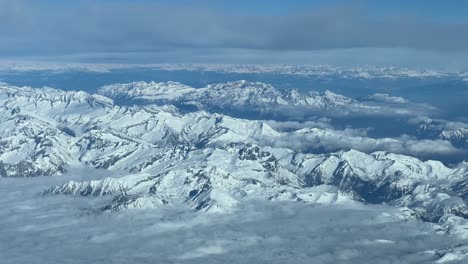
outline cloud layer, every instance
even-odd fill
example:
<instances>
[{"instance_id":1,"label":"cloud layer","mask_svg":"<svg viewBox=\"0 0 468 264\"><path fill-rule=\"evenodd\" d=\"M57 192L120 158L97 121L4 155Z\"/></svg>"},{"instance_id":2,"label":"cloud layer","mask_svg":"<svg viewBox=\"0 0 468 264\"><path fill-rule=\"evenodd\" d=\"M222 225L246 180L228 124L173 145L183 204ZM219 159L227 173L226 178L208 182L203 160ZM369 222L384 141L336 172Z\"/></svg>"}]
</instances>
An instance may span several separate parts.
<instances>
[{"instance_id":1,"label":"cloud layer","mask_svg":"<svg viewBox=\"0 0 468 264\"><path fill-rule=\"evenodd\" d=\"M450 162L463 160L468 154L468 150L461 148L456 148L451 142L440 139L419 139L415 137L404 135L394 138L374 138L368 137L366 129L359 129L347 128L343 130L336 130L328 128L324 129L316 128L305 128L299 130L287 133L282 133L281 136L271 139L258 139L260 143L277 147L284 147L307 152L322 153L327 153L341 150L354 149L363 152L369 153L377 151L383 151L414 156L423 159L435 159ZM300 124L292 122L281 123L268 121L276 127L285 130L298 128Z\"/></svg>"},{"instance_id":2,"label":"cloud layer","mask_svg":"<svg viewBox=\"0 0 468 264\"><path fill-rule=\"evenodd\" d=\"M438 259L435 251L462 243L457 237L435 234L435 225L402 219L402 213L391 207L365 205L307 206L299 204L274 202L264 203L252 201L232 214L217 215L194 213L181 208L166 208L155 210L129 210L124 212L96 214L90 211L99 201L93 199L62 197L37 197L37 193L49 184L70 180L69 176L34 179L10 179L0 178L0 190L3 195L0 205L6 209L0 211L1 236L0 241L0 257L4 263L29 263L33 262L50 263L152 263L156 260L165 263L250 263L375 263L377 258L379 263L432 263Z\"/></svg>"},{"instance_id":3,"label":"cloud layer","mask_svg":"<svg viewBox=\"0 0 468 264\"><path fill-rule=\"evenodd\" d=\"M419 17L414 14L402 15L376 14L362 5L327 5L295 11L288 10L282 13L268 12L235 12L206 5L202 8L191 5L154 3L147 1L79 1L67 2L49 1L41 2L26 0L11 1L4 0L0 2L0 17L2 21L0 25L0 49L5 54L40 54L102 52L172 52L176 49L209 49L214 52L218 49L266 50L281 51L301 51L364 48L408 48L424 50L451 51L468 51L468 23L442 22Z\"/></svg>"}]
</instances>

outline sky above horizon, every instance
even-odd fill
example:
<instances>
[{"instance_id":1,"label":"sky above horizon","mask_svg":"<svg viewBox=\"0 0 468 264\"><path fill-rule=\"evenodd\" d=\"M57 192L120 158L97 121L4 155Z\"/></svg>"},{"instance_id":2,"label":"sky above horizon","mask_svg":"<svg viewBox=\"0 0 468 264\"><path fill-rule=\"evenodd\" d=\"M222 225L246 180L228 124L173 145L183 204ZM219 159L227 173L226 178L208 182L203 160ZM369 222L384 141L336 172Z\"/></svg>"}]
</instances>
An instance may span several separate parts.
<instances>
[{"instance_id":1,"label":"sky above horizon","mask_svg":"<svg viewBox=\"0 0 468 264\"><path fill-rule=\"evenodd\" d=\"M285 63L347 65L395 65L452 69L468 69L468 2L459 0L438 1L434 0L422 1L364 1L325 0L307 1L303 0L289 1L246 0L226 1L204 0L94 0L61 1L57 0L0 0L0 59L45 60L80 62L157 63Z\"/></svg>"}]
</instances>

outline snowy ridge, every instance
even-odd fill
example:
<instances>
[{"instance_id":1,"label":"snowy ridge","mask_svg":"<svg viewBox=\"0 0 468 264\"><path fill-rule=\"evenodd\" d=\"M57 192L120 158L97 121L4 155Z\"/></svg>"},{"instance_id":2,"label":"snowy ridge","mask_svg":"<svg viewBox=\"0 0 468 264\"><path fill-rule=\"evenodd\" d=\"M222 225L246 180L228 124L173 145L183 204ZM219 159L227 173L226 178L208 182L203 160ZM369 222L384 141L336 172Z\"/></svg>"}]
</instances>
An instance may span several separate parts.
<instances>
[{"instance_id":1,"label":"snowy ridge","mask_svg":"<svg viewBox=\"0 0 468 264\"><path fill-rule=\"evenodd\" d=\"M139 99L155 101L164 101L204 103L213 106L222 106L232 104L236 106L240 106L250 104L305 105L319 109L324 108L331 104L335 105L339 104L343 105L351 102L351 99L344 96L340 96L328 91L322 93L312 92L308 94L302 94L296 90L289 92L284 92L279 90L268 84L257 82L237 81L232 82L208 85L207 87L198 89L175 82L165 82L155 83L137 82L125 84L116 84L104 86L98 90L98 93L111 98L116 98Z\"/></svg>"},{"instance_id":2,"label":"snowy ridge","mask_svg":"<svg viewBox=\"0 0 468 264\"><path fill-rule=\"evenodd\" d=\"M125 84L115 84L102 87L97 91L100 94L128 104L132 102L138 102L155 103L160 105L173 104L184 108L188 107L218 113L242 116L252 114L263 116L273 115L290 119L299 119L304 115L313 113L328 116L371 115L387 116L389 113L401 115L413 115L421 111L435 111L427 106L418 106L409 110L406 101L402 98L381 94L374 95L373 100L357 100L328 91L320 93L312 91L305 93L295 90L286 91L280 90L268 84L257 82L237 81L227 83L213 84L197 89L175 82L155 83L137 82Z\"/></svg>"},{"instance_id":3,"label":"snowy ridge","mask_svg":"<svg viewBox=\"0 0 468 264\"><path fill-rule=\"evenodd\" d=\"M70 181L65 184L61 186L56 186L52 187L44 193L53 194L65 194L70 195L93 196L98 196L113 195L121 193L125 193L128 188L125 182L121 182L114 178L106 178L102 180L93 180L84 182L80 182Z\"/></svg>"},{"instance_id":4,"label":"snowy ridge","mask_svg":"<svg viewBox=\"0 0 468 264\"><path fill-rule=\"evenodd\" d=\"M454 145L463 147L468 148L468 127L465 123L455 122L450 122L439 120L432 120L430 121L422 122L418 125L417 130L418 134L424 137L431 138L438 138L452 142Z\"/></svg>"}]
</instances>

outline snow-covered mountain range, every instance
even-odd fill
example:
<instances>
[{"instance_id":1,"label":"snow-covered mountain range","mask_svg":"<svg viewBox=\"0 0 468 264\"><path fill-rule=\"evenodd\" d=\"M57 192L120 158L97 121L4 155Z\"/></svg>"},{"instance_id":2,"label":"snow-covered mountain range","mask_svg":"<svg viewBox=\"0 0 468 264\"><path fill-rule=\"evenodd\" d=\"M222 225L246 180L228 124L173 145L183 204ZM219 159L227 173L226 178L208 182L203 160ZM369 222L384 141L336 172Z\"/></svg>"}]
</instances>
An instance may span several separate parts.
<instances>
[{"instance_id":1,"label":"snow-covered mountain range","mask_svg":"<svg viewBox=\"0 0 468 264\"><path fill-rule=\"evenodd\" d=\"M465 202L468 198L468 165L464 162L450 168L437 161L422 161L413 157L381 151L366 154L353 149L321 154L313 154L283 139L306 134L329 134L351 140L352 136L340 134L335 130L308 128L287 132L278 131L262 121L239 119L222 114L199 111L185 113L170 105L119 106L107 97L80 92L67 92L50 88L35 89L1 84L0 89L0 127L0 176L5 177L27 177L64 174L70 167L86 166L117 172L122 176L86 181L72 181L45 189L42 195L108 196L108 202L102 206L101 210L118 210L126 208L150 208L173 204L184 204L195 210L230 212L239 204L251 199L296 201L303 203L385 203L401 207L410 217L446 225L451 232L463 232L462 226L467 226L468 208ZM310 105L314 107L346 107L356 101L330 93L310 96L277 94L270 86L257 84L244 88L245 82L236 82L233 89L231 84L210 86L199 92L176 83L169 83L170 87L179 86L173 93L154 94L152 98L164 99L171 94L176 98L188 98L188 93L194 102L211 103L213 99L227 100L219 91L225 91L235 99L225 105L262 104ZM120 85L103 88L102 95L123 90L126 94L136 90ZM274 144L282 139L284 144Z\"/></svg>"},{"instance_id":2,"label":"snow-covered mountain range","mask_svg":"<svg viewBox=\"0 0 468 264\"><path fill-rule=\"evenodd\" d=\"M391 66L387 67L369 66L348 66L314 65L282 65L276 64L266 65L244 64L164 64L162 65L156 65L158 68L168 70L184 70L235 73L262 73L275 74L296 75L323 78L338 77L347 79L354 78L370 79L379 78L387 78L391 79L400 78L437 78L455 75L464 76L464 72L458 73L427 69L413 69L402 67L395 67Z\"/></svg>"},{"instance_id":3,"label":"snow-covered mountain range","mask_svg":"<svg viewBox=\"0 0 468 264\"><path fill-rule=\"evenodd\" d=\"M172 104L184 108L212 111L230 115L245 116L254 115L258 117L269 117L286 118L290 120L303 120L306 115L335 116L343 117L348 116L405 116L431 112L435 110L429 106L415 104L409 105L405 99L398 97L393 97L386 94L376 94L371 96L354 99L327 91L321 93L313 91L307 93L296 90L280 90L268 84L257 82L238 81L225 83L209 85L203 88L195 88L176 82L138 82L108 85L99 89L96 93L129 104L137 102L141 103Z\"/></svg>"}]
</instances>

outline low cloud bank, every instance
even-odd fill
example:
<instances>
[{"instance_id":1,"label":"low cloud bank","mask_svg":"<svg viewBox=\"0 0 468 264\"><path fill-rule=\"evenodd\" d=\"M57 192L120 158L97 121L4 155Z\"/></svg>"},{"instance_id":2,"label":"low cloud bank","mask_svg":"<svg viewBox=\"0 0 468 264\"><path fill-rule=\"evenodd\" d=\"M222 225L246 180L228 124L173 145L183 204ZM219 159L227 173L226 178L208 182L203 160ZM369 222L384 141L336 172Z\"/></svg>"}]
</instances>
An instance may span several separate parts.
<instances>
[{"instance_id":1,"label":"low cloud bank","mask_svg":"<svg viewBox=\"0 0 468 264\"><path fill-rule=\"evenodd\" d=\"M0 211L0 224L2 231L0 242L0 257L8 263L29 263L33 262L54 263L122 263L137 262L192 263L244 263L248 262L265 263L373 263L377 260L383 263L432 263L440 258L435 251L462 243L455 237L435 234L436 225L402 219L402 214L398 209L385 206L355 205L311 206L289 203L249 201L232 214L216 215L192 212L182 208L169 207L155 210L129 210L117 213L93 213L92 208L98 205L99 200L71 197L38 197L37 193L43 188L44 180L49 184L76 176L67 175L46 179L0 179L0 190L3 195L0 206L7 209Z\"/></svg>"},{"instance_id":2,"label":"low cloud bank","mask_svg":"<svg viewBox=\"0 0 468 264\"><path fill-rule=\"evenodd\" d=\"M343 130L336 130L328 128L304 128L290 132L284 132L280 136L273 138L261 138L257 140L263 144L278 147L285 147L306 152L323 153L327 153L342 150L353 149L364 152L369 153L377 151L382 151L413 156L423 159L433 159L451 163L459 161L468 156L468 150L455 147L450 141L439 139L419 139L413 136L405 135L393 138L375 138L367 137L367 129L359 129L347 128ZM290 122L282 124L275 122L269 122L276 128L283 128L287 127L291 128L298 127L302 125L311 125L311 123L300 123Z\"/></svg>"}]
</instances>

